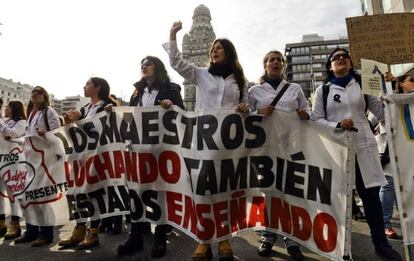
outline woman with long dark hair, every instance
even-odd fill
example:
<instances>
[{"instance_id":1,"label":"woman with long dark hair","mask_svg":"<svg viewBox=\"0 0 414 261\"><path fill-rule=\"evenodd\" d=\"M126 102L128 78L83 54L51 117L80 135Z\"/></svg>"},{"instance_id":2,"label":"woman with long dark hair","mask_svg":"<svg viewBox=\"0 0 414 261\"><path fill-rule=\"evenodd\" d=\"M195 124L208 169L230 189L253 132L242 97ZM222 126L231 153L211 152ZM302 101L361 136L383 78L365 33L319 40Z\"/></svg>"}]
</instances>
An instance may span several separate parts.
<instances>
[{"instance_id":1,"label":"woman with long dark hair","mask_svg":"<svg viewBox=\"0 0 414 261\"><path fill-rule=\"evenodd\" d=\"M27 108L28 122L28 127L25 135L36 135L43 136L48 131L61 127L59 117L56 111L50 106L49 95L47 91L42 86L36 86L32 91L30 100ZM37 247L49 244L53 241L53 226L36 226L26 223L26 231L23 236L14 240L15 244L21 243L32 242L32 247Z\"/></svg>"},{"instance_id":2,"label":"woman with long dark hair","mask_svg":"<svg viewBox=\"0 0 414 261\"><path fill-rule=\"evenodd\" d=\"M177 47L176 36L177 32L182 28L181 22L175 22L172 26L170 32L170 41L163 45L169 56L171 66L182 76L187 80L194 82L197 88L197 92L195 110L200 111L208 109L235 108L239 112L249 112L248 96L247 89L248 83L244 75L242 67L239 62L236 50L232 42L226 39L216 39L213 43L209 52L209 63L208 67L198 67L184 60ZM202 260L213 257L210 244L199 244L192 256L193 260ZM224 240L219 243L219 256L220 260L233 260L233 252L229 240Z\"/></svg>"},{"instance_id":3,"label":"woman with long dark hair","mask_svg":"<svg viewBox=\"0 0 414 261\"><path fill-rule=\"evenodd\" d=\"M170 79L163 63L159 58L152 56L147 56L142 59L140 67L141 79L134 84L135 89L130 101L130 106L144 107L161 105L163 107L168 109L172 105L176 105L182 109L184 109L182 98L180 93L181 89L180 86L170 81ZM135 222L132 220L130 235L126 243L118 247L118 255L123 255L130 254L136 251L140 251L144 249L143 233L147 230L150 230L149 226L150 224L146 222ZM158 258L163 257L166 253L166 233L172 230L171 225L157 225L155 229L154 239L151 251L151 256L154 258Z\"/></svg>"},{"instance_id":4,"label":"woman with long dark hair","mask_svg":"<svg viewBox=\"0 0 414 261\"><path fill-rule=\"evenodd\" d=\"M278 51L270 51L264 57L263 62L264 72L259 81L260 84L253 86L249 91L249 101L253 111L260 115L268 116L271 115L275 108L288 111L296 112L300 118L305 120L310 118L306 112L309 108L304 94L300 85L293 83L288 83L285 79L285 73L287 65L282 53ZM266 231L261 231L261 244L257 251L258 254L262 256L270 256L272 248L277 239L277 234ZM294 260L303 260L304 258L297 243L289 238L285 237L284 240L288 252Z\"/></svg>"},{"instance_id":5,"label":"woman with long dark hair","mask_svg":"<svg viewBox=\"0 0 414 261\"><path fill-rule=\"evenodd\" d=\"M26 120L26 115L22 101L10 101L5 108L5 116L6 120L0 119L0 132L5 138L7 140L13 139L21 137L25 135L27 123ZM0 202L0 236L4 236L4 239L7 240L15 239L21 235L21 231L19 213L19 206L17 201L12 202L10 201L11 219L10 224L6 227L5 221L4 206L2 202Z\"/></svg>"},{"instance_id":6,"label":"woman with long dark hair","mask_svg":"<svg viewBox=\"0 0 414 261\"><path fill-rule=\"evenodd\" d=\"M361 91L361 77L354 70L351 58L347 50L340 48L336 48L330 55L326 63L326 68L328 75L323 85L318 87L314 96L312 112L312 119L335 128L351 131L353 138L353 148L356 153L355 170L355 182L358 193L362 200L365 212L367 222L370 228L371 236L375 249L376 253L388 260L402 260L398 252L393 249L389 243L385 235L382 208L379 196L380 186L386 184L386 180L381 165L377 145L366 116L366 109L370 111L380 120L384 119L384 113L382 102L377 98L373 96L363 95Z\"/></svg>"},{"instance_id":7,"label":"woman with long dark hair","mask_svg":"<svg viewBox=\"0 0 414 261\"><path fill-rule=\"evenodd\" d=\"M110 95L110 87L108 83L105 79L97 77L91 77L86 83L84 87L84 96L90 98L90 102L81 108L80 111L74 110L68 111L65 116L65 123L69 124L75 121L89 118L111 106L116 106L116 103ZM70 238L59 242L59 245L63 247L70 247L77 246L81 249L88 249L99 244L98 228L101 220L95 220L90 222L91 226L87 228L86 223L77 222Z\"/></svg>"}]
</instances>

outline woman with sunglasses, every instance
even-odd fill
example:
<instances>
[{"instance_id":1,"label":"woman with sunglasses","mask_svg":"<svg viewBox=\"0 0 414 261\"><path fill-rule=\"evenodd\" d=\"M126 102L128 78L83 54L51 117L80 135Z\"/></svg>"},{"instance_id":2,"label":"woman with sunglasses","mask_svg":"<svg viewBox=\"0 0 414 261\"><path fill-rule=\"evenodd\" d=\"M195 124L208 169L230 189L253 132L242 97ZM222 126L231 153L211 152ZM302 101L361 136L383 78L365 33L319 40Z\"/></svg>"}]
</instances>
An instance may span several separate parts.
<instances>
[{"instance_id":1,"label":"woman with sunglasses","mask_svg":"<svg viewBox=\"0 0 414 261\"><path fill-rule=\"evenodd\" d=\"M399 253L392 248L385 235L382 208L379 196L380 186L386 184L386 180L381 165L376 141L369 125L366 115L367 109L376 116L380 120L384 119L384 112L382 103L378 98L371 96L363 95L361 91L361 77L353 70L353 64L348 52L344 49L340 48L336 48L330 55L326 63L327 77L324 85L318 87L314 96L312 112L312 119L332 127L350 131L353 136L353 149L356 153L355 172L355 179L356 188L362 200L364 207L367 222L370 228L371 237L377 254L389 260L401 260Z\"/></svg>"},{"instance_id":2,"label":"woman with sunglasses","mask_svg":"<svg viewBox=\"0 0 414 261\"><path fill-rule=\"evenodd\" d=\"M5 108L5 116L6 120L0 119L0 132L5 138L7 140L13 139L21 137L25 135L27 123L26 120L26 115L22 101L10 101ZM9 226L6 226L5 222L5 218L3 201L0 202L0 222L0 237L4 236L4 240L9 240L14 239L20 236L21 232L19 212L19 206L17 200L13 202L7 200L6 202L10 202L11 220Z\"/></svg>"},{"instance_id":3,"label":"woman with sunglasses","mask_svg":"<svg viewBox=\"0 0 414 261\"><path fill-rule=\"evenodd\" d=\"M141 60L140 72L141 74L141 79L134 84L135 89L133 94L131 97L129 106L147 107L160 105L167 109L172 105L176 105L184 110L183 101L181 95L181 87L175 83L171 82L167 72L163 63L159 58L152 56L147 56ZM134 252L144 250L143 232L150 231L150 223L146 222L135 222L132 219L130 234L128 240L122 245L118 246L118 255L126 255ZM151 253L151 257L156 258L162 258L166 253L166 233L172 230L171 225L156 225Z\"/></svg>"},{"instance_id":4,"label":"woman with sunglasses","mask_svg":"<svg viewBox=\"0 0 414 261\"><path fill-rule=\"evenodd\" d=\"M61 127L59 117L56 111L50 106L49 95L47 91L42 87L36 86L32 91L30 100L27 108L28 122L28 127L25 135L36 135L43 136L48 131ZM32 247L37 247L49 244L53 241L53 226L36 226L26 223L26 231L23 236L15 240L15 244L21 243L32 242Z\"/></svg>"},{"instance_id":5,"label":"woman with sunglasses","mask_svg":"<svg viewBox=\"0 0 414 261\"><path fill-rule=\"evenodd\" d=\"M197 87L197 94L195 110L200 111L209 109L234 108L239 112L249 112L250 108L248 101L247 87L248 83L244 76L243 70L239 62L236 50L232 42L226 39L216 39L213 43L209 52L209 67L197 67L182 58L181 54L177 47L176 36L177 32L183 28L181 22L175 22L170 29L170 41L162 45L169 55L171 66L182 76L187 80L194 82ZM199 244L192 256L193 260L204 260L212 257L212 253L210 244ZM233 252L229 240L224 240L219 243L219 259L223 261L226 260L233 260Z\"/></svg>"},{"instance_id":6,"label":"woman with sunglasses","mask_svg":"<svg viewBox=\"0 0 414 261\"><path fill-rule=\"evenodd\" d=\"M78 120L91 118L96 114L114 106L116 106L116 102L110 97L110 87L108 83L105 79L97 77L91 77L86 83L84 87L84 96L90 98L90 102L81 108L80 111L75 110L71 110L66 113L64 118L67 125ZM100 223L99 219L90 222L90 227L86 228L86 223L82 222L77 222L70 238L59 242L59 245L65 248L70 247L78 246L79 249L88 249L93 247L99 245L98 227Z\"/></svg>"},{"instance_id":7,"label":"woman with sunglasses","mask_svg":"<svg viewBox=\"0 0 414 261\"><path fill-rule=\"evenodd\" d=\"M306 111L309 109L305 96L300 85L293 83L289 83L285 80L285 76L287 65L282 53L278 51L270 51L265 56L263 60L264 73L259 80L260 84L252 87L249 91L249 101L253 111L260 115L269 116L272 114L275 108L288 111L296 112L301 119L306 120L310 118ZM257 253L261 256L270 256L272 248L277 239L277 234L266 231L261 232L261 246L257 249ZM304 257L300 250L298 243L286 237L285 236L284 241L288 252L294 260L303 260Z\"/></svg>"}]
</instances>

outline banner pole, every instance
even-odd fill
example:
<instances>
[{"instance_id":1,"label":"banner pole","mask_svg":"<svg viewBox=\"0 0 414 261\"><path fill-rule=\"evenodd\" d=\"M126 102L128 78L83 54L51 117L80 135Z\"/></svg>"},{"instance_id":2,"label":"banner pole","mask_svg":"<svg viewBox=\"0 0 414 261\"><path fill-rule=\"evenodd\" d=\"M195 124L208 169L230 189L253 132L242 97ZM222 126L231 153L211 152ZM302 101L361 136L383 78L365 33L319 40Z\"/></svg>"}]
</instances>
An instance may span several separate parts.
<instances>
[{"instance_id":1,"label":"banner pole","mask_svg":"<svg viewBox=\"0 0 414 261\"><path fill-rule=\"evenodd\" d=\"M352 201L353 189L354 173L352 166L355 159L350 148L350 139L351 137L348 131L347 136L347 142L348 148L346 168L347 178L347 188L346 209L346 213L345 232L344 253L343 260L352 260L351 248L352 244L351 240L352 238Z\"/></svg>"}]
</instances>

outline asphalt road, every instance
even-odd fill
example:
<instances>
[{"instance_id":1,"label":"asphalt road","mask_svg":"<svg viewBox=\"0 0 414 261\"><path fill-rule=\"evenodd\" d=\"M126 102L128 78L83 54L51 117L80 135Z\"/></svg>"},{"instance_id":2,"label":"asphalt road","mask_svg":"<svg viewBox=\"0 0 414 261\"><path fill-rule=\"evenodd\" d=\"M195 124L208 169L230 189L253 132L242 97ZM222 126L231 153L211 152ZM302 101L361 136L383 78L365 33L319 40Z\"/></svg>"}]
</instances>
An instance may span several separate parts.
<instances>
[{"instance_id":1,"label":"asphalt road","mask_svg":"<svg viewBox=\"0 0 414 261\"><path fill-rule=\"evenodd\" d=\"M71 233L74 224L70 224L55 228L55 239L53 243L46 247L38 248L33 248L28 244L13 245L14 243L0 239L0 260L27 261L35 260L48 261L73 260L80 261L108 260L131 261L138 261L151 260L150 253L152 239L152 235L145 235L145 250L136 254L131 256L121 257L116 257L116 250L118 245L126 241L127 237L126 228L121 235L104 234L100 234L100 246L90 250L84 250L68 249L60 250L57 244L59 235L63 238L68 237ZM231 241L235 255L235 260L291 260L289 255L283 245L282 237L279 237L279 241L273 248L273 253L271 257L267 258L260 257L256 253L256 249L258 245L259 236L252 232L248 232L232 239ZM383 260L377 256L371 243L367 224L364 222L353 222L352 248L352 252L354 260ZM177 233L175 230L169 237L168 249L166 257L157 260L163 261L166 260L191 260L191 255L197 243L191 238L182 233ZM306 260L329 260L311 252L306 250L302 247ZM403 255L402 240L389 240L393 247ZM400 234L398 219L393 219L395 229ZM217 244L213 244L213 253L217 255ZM216 256L213 260L219 260Z\"/></svg>"}]
</instances>

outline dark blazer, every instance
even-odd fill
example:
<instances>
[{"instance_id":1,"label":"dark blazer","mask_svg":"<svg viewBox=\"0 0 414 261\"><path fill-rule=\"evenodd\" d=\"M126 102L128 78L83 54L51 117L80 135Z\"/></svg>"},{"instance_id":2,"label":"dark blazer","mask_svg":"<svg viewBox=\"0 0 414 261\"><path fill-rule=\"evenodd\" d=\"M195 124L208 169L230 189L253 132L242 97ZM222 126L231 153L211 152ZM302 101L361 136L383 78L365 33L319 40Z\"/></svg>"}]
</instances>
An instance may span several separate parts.
<instances>
[{"instance_id":1,"label":"dark blazer","mask_svg":"<svg viewBox=\"0 0 414 261\"><path fill-rule=\"evenodd\" d=\"M181 109L185 110L183 102L181 95L181 88L179 85L172 82L168 82L163 84L156 81L152 86L158 86L159 90L158 94L155 100L154 106L159 105L161 100L168 99L172 101L173 105L178 105ZM136 89L130 100L129 106L139 106L146 85L145 81L140 81L134 84L134 86Z\"/></svg>"}]
</instances>

